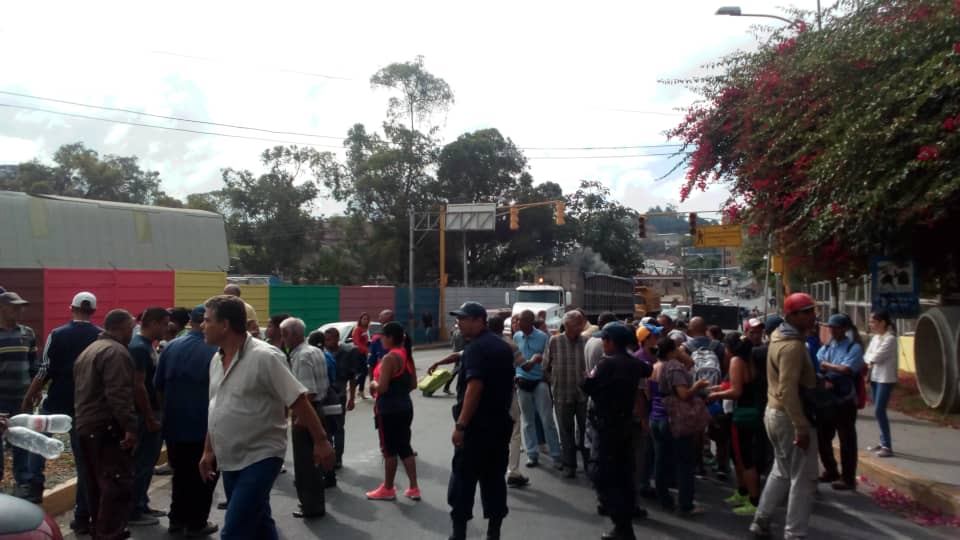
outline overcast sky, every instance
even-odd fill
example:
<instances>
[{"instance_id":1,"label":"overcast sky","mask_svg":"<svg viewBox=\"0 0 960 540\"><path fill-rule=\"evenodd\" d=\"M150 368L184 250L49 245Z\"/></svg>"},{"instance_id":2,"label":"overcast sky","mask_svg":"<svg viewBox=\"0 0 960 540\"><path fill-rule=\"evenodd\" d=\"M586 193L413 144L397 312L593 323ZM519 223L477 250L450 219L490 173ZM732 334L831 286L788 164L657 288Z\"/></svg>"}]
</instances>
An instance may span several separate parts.
<instances>
[{"instance_id":1,"label":"overcast sky","mask_svg":"<svg viewBox=\"0 0 960 540\"><path fill-rule=\"evenodd\" d=\"M191 119L337 137L329 139L248 131L159 119L0 94L0 104L31 107L124 121L337 147L319 149L337 151L348 128L357 121L378 129L385 115L388 93L371 90L368 77L386 64L424 56L427 69L451 84L457 101L443 121L442 138L447 143L463 132L494 126L522 148L652 145L666 143L663 133L682 118L675 108L688 105L696 96L656 80L698 74L702 64L735 49L754 46L749 26L765 20L714 16L716 8L733 0L547 2L489 0L479 3L441 1L263 2L33 2L4 2L0 10L0 50L4 50L0 90ZM219 188L221 167L259 169L258 153L276 143L138 127L0 106L0 165L38 158L47 162L60 145L79 141L103 154L138 155L144 168L160 171L165 191L176 196ZM680 170L664 181L654 182L672 166L668 157L634 157L669 149L641 148L622 150L526 150L535 182L555 181L571 192L581 178L603 180L624 203L641 210L679 200ZM716 210L727 194L717 191L694 195L683 209ZM782 0L740 2L744 12L781 13ZM317 206L324 213L338 212L339 205L326 199ZM632 156L609 159L542 159L543 157ZM790 5L815 10L816 0L796 0Z\"/></svg>"}]
</instances>

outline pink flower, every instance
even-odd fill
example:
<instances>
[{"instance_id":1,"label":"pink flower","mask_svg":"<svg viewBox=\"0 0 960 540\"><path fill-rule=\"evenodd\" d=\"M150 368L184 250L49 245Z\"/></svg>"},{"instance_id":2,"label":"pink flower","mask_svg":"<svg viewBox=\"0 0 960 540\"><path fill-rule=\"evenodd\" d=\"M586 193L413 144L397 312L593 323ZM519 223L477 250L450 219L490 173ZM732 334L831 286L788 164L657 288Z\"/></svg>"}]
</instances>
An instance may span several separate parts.
<instances>
[{"instance_id":1,"label":"pink flower","mask_svg":"<svg viewBox=\"0 0 960 540\"><path fill-rule=\"evenodd\" d=\"M956 54L960 54L960 42L956 43L955 43L953 47L954 51Z\"/></svg>"},{"instance_id":2,"label":"pink flower","mask_svg":"<svg viewBox=\"0 0 960 540\"><path fill-rule=\"evenodd\" d=\"M790 38L778 45L777 50L778 53L783 53L790 50L796 45L796 41L794 38Z\"/></svg>"},{"instance_id":3,"label":"pink flower","mask_svg":"<svg viewBox=\"0 0 960 540\"><path fill-rule=\"evenodd\" d=\"M944 120L942 126L945 131L952 132L956 130L960 127L960 116L956 117L949 117Z\"/></svg>"},{"instance_id":4,"label":"pink flower","mask_svg":"<svg viewBox=\"0 0 960 540\"><path fill-rule=\"evenodd\" d=\"M918 150L917 159L920 161L928 161L935 160L939 158L939 148L936 146L923 146Z\"/></svg>"}]
</instances>

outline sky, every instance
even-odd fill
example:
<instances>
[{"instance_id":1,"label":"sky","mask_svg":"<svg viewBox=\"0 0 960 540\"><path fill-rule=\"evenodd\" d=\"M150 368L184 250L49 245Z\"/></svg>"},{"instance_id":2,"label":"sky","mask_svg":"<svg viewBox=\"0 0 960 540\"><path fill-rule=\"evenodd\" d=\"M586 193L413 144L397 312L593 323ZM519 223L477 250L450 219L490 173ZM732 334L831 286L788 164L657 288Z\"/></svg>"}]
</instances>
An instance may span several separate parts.
<instances>
[{"instance_id":1,"label":"sky","mask_svg":"<svg viewBox=\"0 0 960 540\"><path fill-rule=\"evenodd\" d=\"M0 91L267 130L326 136L278 134L154 118L0 93L0 165L35 159L48 162L59 146L79 141L102 154L137 155L143 168L160 171L165 192L178 197L219 188L222 167L260 171L259 152L281 142L308 143L342 155L342 137L357 122L378 130L385 116L388 92L370 89L369 77L383 66L424 56L426 69L450 83L456 102L446 115L436 118L444 144L465 132L494 127L524 150L535 182L554 181L571 193L582 179L601 180L622 203L642 211L654 205L678 204L683 170L658 181L676 161L664 156L642 156L669 152L669 148L598 150L533 149L667 144L664 132L682 120L681 110L697 98L680 87L661 84L658 80L704 74L702 65L736 49L754 47L750 26L777 21L713 15L720 4L702 0L565 2L489 0L481 3L439 1L265 2L50 2L5 2L0 9L0 50L5 52L0 75ZM773 1L741 1L743 12L782 14L784 5L815 10L817 0ZM728 196L722 189L694 193L681 210L716 210ZM116 124L116 120L233 135L229 137ZM323 197L315 211L336 214L343 206ZM112 122L52 114L22 107L103 118Z\"/></svg>"}]
</instances>

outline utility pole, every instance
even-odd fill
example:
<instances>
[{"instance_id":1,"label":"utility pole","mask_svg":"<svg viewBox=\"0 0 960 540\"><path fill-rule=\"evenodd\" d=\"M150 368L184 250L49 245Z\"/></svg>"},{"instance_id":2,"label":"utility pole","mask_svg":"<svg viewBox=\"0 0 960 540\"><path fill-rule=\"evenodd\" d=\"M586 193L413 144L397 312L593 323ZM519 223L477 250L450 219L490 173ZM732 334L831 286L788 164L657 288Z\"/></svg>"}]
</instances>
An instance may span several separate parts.
<instances>
[{"instance_id":1,"label":"utility pole","mask_svg":"<svg viewBox=\"0 0 960 540\"><path fill-rule=\"evenodd\" d=\"M409 204L409 259L408 276L409 280L408 289L408 302L409 306L408 321L409 335L412 341L415 332L415 300L414 277L414 265L415 243L414 233L415 225L415 215L412 203Z\"/></svg>"}]
</instances>

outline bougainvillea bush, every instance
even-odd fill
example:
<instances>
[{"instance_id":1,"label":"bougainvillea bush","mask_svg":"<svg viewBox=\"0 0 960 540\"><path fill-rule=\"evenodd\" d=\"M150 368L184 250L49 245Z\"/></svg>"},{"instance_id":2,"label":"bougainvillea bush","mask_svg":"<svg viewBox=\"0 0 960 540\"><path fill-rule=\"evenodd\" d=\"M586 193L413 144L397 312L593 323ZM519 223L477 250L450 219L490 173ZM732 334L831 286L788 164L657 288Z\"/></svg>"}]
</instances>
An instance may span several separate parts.
<instances>
[{"instance_id":1,"label":"bougainvillea bush","mask_svg":"<svg viewBox=\"0 0 960 540\"><path fill-rule=\"evenodd\" d=\"M688 109L683 122L667 134L682 143L687 174L680 197L721 184L733 194L726 207L726 220L745 224L752 234L775 232L790 265L803 267L825 277L842 277L865 271L871 255L915 257L928 275L955 280L960 261L960 5L960 0L844 0L824 14L822 30L809 19L776 31L754 50L737 52L712 65L710 76L671 83L685 84L703 97Z\"/></svg>"}]
</instances>

